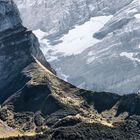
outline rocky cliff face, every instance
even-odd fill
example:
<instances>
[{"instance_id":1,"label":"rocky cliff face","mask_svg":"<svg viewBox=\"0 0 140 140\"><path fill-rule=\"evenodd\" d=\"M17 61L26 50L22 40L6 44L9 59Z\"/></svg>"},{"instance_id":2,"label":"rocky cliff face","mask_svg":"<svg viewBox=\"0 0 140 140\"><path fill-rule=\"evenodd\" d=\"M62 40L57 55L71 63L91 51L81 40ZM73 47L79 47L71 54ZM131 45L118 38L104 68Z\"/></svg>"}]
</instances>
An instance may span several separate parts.
<instances>
[{"instance_id":1,"label":"rocky cliff face","mask_svg":"<svg viewBox=\"0 0 140 140\"><path fill-rule=\"evenodd\" d=\"M36 37L32 34L32 32L27 30L26 28L22 26L21 20L19 16L19 13L16 6L13 2L9 0L5 1L1 0L0 3L0 93L1 91L0 98L0 102L2 102L7 96L8 95L12 94L18 86L17 83L19 81L24 82L19 86L22 87L25 81L22 81L22 76L21 79L17 79L23 68L33 61L32 56L32 55L39 59L42 63L49 67L49 64L46 62L44 57L39 48L39 44ZM9 89L7 87L8 85Z\"/></svg>"},{"instance_id":2,"label":"rocky cliff face","mask_svg":"<svg viewBox=\"0 0 140 140\"><path fill-rule=\"evenodd\" d=\"M14 1L3 0L2 2L1 0L0 11L0 32L4 31L8 29L12 29L16 26L20 25L21 24L21 20L19 16L19 13L16 6L13 2Z\"/></svg>"},{"instance_id":3,"label":"rocky cliff face","mask_svg":"<svg viewBox=\"0 0 140 140\"><path fill-rule=\"evenodd\" d=\"M126 0L122 2L123 1L117 0L79 0L69 0L65 1L53 0L39 0L35 1L31 0L15 0L20 10L24 25L25 25L31 29L35 30L36 29L41 29L45 31L50 35L59 35L66 32L67 31L77 24L81 24L88 20L93 16L98 16L114 14L117 11L126 5L133 1L134 0Z\"/></svg>"}]
</instances>

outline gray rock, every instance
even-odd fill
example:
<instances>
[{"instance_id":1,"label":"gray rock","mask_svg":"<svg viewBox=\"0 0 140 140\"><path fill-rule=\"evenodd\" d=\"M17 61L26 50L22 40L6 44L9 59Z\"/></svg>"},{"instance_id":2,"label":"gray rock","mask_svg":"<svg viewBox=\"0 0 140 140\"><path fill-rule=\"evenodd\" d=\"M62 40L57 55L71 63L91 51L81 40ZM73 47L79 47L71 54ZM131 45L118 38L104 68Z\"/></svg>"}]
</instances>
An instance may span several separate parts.
<instances>
[{"instance_id":1,"label":"gray rock","mask_svg":"<svg viewBox=\"0 0 140 140\"><path fill-rule=\"evenodd\" d=\"M107 15L113 14L120 9L126 5L133 1L134 0L126 0L122 1L120 0L66 0L68 1L60 0L39 0L33 1L35 0L14 0L17 4L21 14L21 16L23 20L24 25L29 28L33 30L37 29L41 29L45 31L50 35L59 35L66 32L67 31L77 24L81 24L89 20L92 16Z\"/></svg>"},{"instance_id":2,"label":"gray rock","mask_svg":"<svg viewBox=\"0 0 140 140\"><path fill-rule=\"evenodd\" d=\"M39 44L37 38L33 35L31 31L28 31L24 26L23 28L21 20L19 16L19 12L15 4L10 0L0 0L0 94L0 103L10 95L12 94L18 89L22 88L26 82L23 78L24 77L19 77L19 75L23 69L24 68L30 63L34 60L33 59L32 55L38 59L43 65L47 67L51 70L50 66L46 61L44 56L39 48ZM17 84L20 80L22 84Z\"/></svg>"}]
</instances>

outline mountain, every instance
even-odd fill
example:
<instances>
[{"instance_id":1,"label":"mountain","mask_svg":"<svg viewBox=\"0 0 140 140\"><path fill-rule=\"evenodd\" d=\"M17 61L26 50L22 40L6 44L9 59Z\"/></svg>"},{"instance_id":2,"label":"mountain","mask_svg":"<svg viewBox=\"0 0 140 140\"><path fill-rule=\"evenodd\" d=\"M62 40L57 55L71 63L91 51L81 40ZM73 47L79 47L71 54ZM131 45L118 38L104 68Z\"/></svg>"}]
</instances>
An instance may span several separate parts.
<instances>
[{"instance_id":1,"label":"mountain","mask_svg":"<svg viewBox=\"0 0 140 140\"><path fill-rule=\"evenodd\" d=\"M126 0L122 2L123 1L117 0L119 1L111 0L69 0L65 1L53 0L35 0L37 1L29 0L26 1L22 0L14 0L17 4L21 13L21 16L25 25L33 30L37 29L41 29L45 31L50 35L58 34L63 33L67 31L77 24L81 24L90 19L91 17L96 16L100 16L113 14L126 5L133 1L134 0Z\"/></svg>"},{"instance_id":2,"label":"mountain","mask_svg":"<svg viewBox=\"0 0 140 140\"><path fill-rule=\"evenodd\" d=\"M38 139L57 140L75 140L104 139L108 140L115 139L113 140L122 139L140 139L140 113L139 109L140 105L140 94L133 94L121 96L116 94L101 92L99 93L78 88L59 78L44 57L40 50L38 41L34 34L23 26L19 16L18 10L15 4L10 0L0 0L0 9L1 15L0 22L1 26L0 49L0 71L2 72L0 82L0 122L0 138L13 140L18 139L29 139L34 140Z\"/></svg>"},{"instance_id":3,"label":"mountain","mask_svg":"<svg viewBox=\"0 0 140 140\"><path fill-rule=\"evenodd\" d=\"M121 94L139 92L140 88L140 70L139 72L140 64L140 53L139 46L140 42L139 35L139 16L140 10L139 0L127 0L123 1L117 0L80 0L80 2L76 0L58 1L59 0L49 1L50 0L33 2L35 1L30 0L29 3L23 1L15 0L20 10L22 19L24 24L28 27L34 30L34 32L39 39L40 45L41 43L41 48L46 58L50 63L55 70L58 76L67 81L79 87L99 91L113 92Z\"/></svg>"},{"instance_id":4,"label":"mountain","mask_svg":"<svg viewBox=\"0 0 140 140\"><path fill-rule=\"evenodd\" d=\"M13 2L9 0L10 1L0 1L1 3L1 7L0 11L1 15L0 24L0 93L1 91L0 98L0 103L1 103L10 95L18 89L16 88L20 88L25 84L26 80L25 82L22 77L19 76L23 68L32 62L32 55L38 59L41 63L50 69L51 69L49 63L46 62L45 58L39 48L39 44L35 36L23 26L16 6ZM19 81L21 82L19 85ZM8 86L9 88L6 87Z\"/></svg>"}]
</instances>

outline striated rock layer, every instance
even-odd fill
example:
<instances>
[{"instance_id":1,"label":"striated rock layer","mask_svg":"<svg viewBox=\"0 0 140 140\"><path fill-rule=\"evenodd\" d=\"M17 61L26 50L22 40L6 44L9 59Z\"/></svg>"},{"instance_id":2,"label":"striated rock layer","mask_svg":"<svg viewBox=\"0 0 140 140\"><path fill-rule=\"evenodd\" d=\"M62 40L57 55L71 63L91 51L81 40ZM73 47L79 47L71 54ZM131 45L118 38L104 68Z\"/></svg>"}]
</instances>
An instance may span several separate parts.
<instances>
[{"instance_id":1,"label":"striated rock layer","mask_svg":"<svg viewBox=\"0 0 140 140\"><path fill-rule=\"evenodd\" d=\"M72 0L63 1L57 0L35 0L37 1L31 0L14 0L17 4L19 8L21 15L24 24L31 29L35 30L36 29L41 29L45 31L50 35L58 35L63 33L67 31L77 24L81 24L89 20L91 17L96 16L109 15L113 14L124 6L128 4L134 0L127 0L123 1L119 0Z\"/></svg>"}]
</instances>

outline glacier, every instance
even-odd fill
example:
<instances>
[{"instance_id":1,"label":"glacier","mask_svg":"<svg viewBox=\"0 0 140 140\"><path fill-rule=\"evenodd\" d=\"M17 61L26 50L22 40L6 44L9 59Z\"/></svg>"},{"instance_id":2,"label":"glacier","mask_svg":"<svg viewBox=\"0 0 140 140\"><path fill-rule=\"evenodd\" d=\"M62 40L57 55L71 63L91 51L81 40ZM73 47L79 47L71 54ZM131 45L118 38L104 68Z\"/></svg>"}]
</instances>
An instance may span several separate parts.
<instances>
[{"instance_id":1,"label":"glacier","mask_svg":"<svg viewBox=\"0 0 140 140\"><path fill-rule=\"evenodd\" d=\"M82 0L65 0L67 1L61 0L15 0L13 1L17 4L20 11L22 20L23 20L23 24L29 28L30 29L35 30L40 29L47 32L49 35L54 36L58 35L63 34L73 28L73 26L87 22L91 17L104 16L106 16L114 14L119 10L133 1L133 0Z\"/></svg>"}]
</instances>

